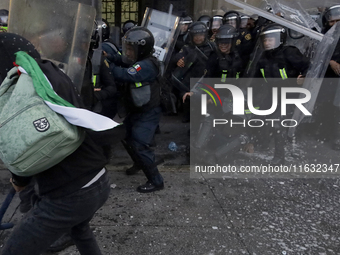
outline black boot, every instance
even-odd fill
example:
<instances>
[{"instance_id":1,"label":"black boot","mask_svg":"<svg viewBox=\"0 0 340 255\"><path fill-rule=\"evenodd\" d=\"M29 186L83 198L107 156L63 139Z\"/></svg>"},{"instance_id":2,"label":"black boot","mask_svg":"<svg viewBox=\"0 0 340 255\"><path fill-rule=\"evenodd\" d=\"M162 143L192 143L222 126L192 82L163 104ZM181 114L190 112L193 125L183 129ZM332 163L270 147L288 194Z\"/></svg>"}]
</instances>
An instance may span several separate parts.
<instances>
[{"instance_id":1,"label":"black boot","mask_svg":"<svg viewBox=\"0 0 340 255\"><path fill-rule=\"evenodd\" d=\"M70 235L67 233L65 233L50 246L47 250L47 251L52 252L56 252L61 251L65 249L70 246L74 245L74 242Z\"/></svg>"},{"instance_id":2,"label":"black boot","mask_svg":"<svg viewBox=\"0 0 340 255\"><path fill-rule=\"evenodd\" d=\"M136 164L133 164L133 166L127 169L126 170L126 174L129 175L133 175L138 173L142 168Z\"/></svg>"},{"instance_id":3,"label":"black boot","mask_svg":"<svg viewBox=\"0 0 340 255\"><path fill-rule=\"evenodd\" d=\"M275 150L273 159L269 161L269 164L274 165L284 165L285 161L285 148L284 150L285 145L285 141L283 132L279 129L276 129L274 130Z\"/></svg>"}]
</instances>

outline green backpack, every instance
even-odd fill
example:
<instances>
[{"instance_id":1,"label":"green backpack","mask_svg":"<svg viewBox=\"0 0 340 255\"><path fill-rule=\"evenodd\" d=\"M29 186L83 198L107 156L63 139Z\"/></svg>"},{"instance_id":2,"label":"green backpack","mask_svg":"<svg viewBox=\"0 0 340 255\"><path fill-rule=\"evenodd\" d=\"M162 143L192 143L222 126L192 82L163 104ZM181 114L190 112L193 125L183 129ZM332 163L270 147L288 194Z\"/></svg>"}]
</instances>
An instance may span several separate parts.
<instances>
[{"instance_id":1,"label":"green backpack","mask_svg":"<svg viewBox=\"0 0 340 255\"><path fill-rule=\"evenodd\" d=\"M18 75L18 67L15 67L8 72L7 77L0 86L0 158L11 172L19 176L31 176L45 170L58 163L77 149L83 141L84 135L84 131L66 121L64 117L55 112L47 106L42 98L37 94L30 76L25 74Z\"/></svg>"},{"instance_id":2,"label":"green backpack","mask_svg":"<svg viewBox=\"0 0 340 255\"><path fill-rule=\"evenodd\" d=\"M31 176L46 170L60 162L65 158L76 150L84 140L85 132L85 127L97 131L108 130L119 124L106 117L74 106L56 94L49 81L40 68L36 61L27 54L19 51L16 55L16 62L20 67L13 67L7 74L7 76L0 86L0 157L3 162L11 172L19 176Z\"/></svg>"}]
</instances>

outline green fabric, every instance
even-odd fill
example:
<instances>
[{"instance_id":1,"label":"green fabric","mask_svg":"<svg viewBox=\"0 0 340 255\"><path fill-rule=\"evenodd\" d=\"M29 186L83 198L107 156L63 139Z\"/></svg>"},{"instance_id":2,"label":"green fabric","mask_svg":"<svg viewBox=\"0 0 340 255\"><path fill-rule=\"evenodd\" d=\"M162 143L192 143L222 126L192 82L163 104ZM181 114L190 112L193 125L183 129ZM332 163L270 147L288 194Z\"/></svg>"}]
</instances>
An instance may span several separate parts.
<instances>
[{"instance_id":1,"label":"green fabric","mask_svg":"<svg viewBox=\"0 0 340 255\"><path fill-rule=\"evenodd\" d=\"M28 75L32 78L34 87L38 95L43 99L51 103L63 106L70 107L76 107L56 94L52 87L51 87L44 74L35 60L25 52L20 51L15 53L16 57L16 64L24 68Z\"/></svg>"}]
</instances>

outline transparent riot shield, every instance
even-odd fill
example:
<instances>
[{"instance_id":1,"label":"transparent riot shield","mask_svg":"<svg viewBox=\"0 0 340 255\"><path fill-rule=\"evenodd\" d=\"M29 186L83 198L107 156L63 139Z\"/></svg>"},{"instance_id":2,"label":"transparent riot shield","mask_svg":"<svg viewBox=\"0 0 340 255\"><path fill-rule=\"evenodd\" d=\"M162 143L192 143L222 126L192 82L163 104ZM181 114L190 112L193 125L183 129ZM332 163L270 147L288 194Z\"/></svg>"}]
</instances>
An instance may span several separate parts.
<instances>
[{"instance_id":1,"label":"transparent riot shield","mask_svg":"<svg viewBox=\"0 0 340 255\"><path fill-rule=\"evenodd\" d=\"M310 67L307 73L306 78L304 82L303 87L307 89L311 92L311 99L304 105L307 110L312 113L314 108L315 103L321 86L323 81L324 76L338 41L340 37L340 22L337 22L325 35L322 40L318 45L316 51L315 57L312 59ZM299 123L305 118L304 114L300 111L296 109L292 118ZM289 129L288 135L292 137L294 134L296 126ZM339 97L338 94L338 90L335 96L337 101ZM338 105L338 102L333 103Z\"/></svg>"},{"instance_id":2,"label":"transparent riot shield","mask_svg":"<svg viewBox=\"0 0 340 255\"><path fill-rule=\"evenodd\" d=\"M96 12L94 8L88 5L66 0L47 0L43 1L37 0L11 0L10 5L9 32L18 34L29 40L37 49L43 58L51 60L68 75L80 91L81 89L93 27Z\"/></svg>"},{"instance_id":3,"label":"transparent riot shield","mask_svg":"<svg viewBox=\"0 0 340 255\"><path fill-rule=\"evenodd\" d=\"M100 0L72 0L83 4L89 5L96 9L96 18L95 16L96 24L95 23L98 36L98 47L94 49L93 50L92 59L91 57L92 69L92 74L98 76L100 72L100 67L102 52L102 45L101 47L102 39L102 23L103 25L102 18L102 9L101 11L102 5L102 1Z\"/></svg>"},{"instance_id":4,"label":"transparent riot shield","mask_svg":"<svg viewBox=\"0 0 340 255\"><path fill-rule=\"evenodd\" d=\"M162 73L163 75L171 58L173 49L180 31L179 26L180 17L171 14L171 12L167 13L156 10L150 8L146 8L146 9L141 26L145 27L150 30L154 37L155 41L154 47L155 51L154 56L163 64Z\"/></svg>"},{"instance_id":5,"label":"transparent riot shield","mask_svg":"<svg viewBox=\"0 0 340 255\"><path fill-rule=\"evenodd\" d=\"M9 4L10 0L1 0L0 3L0 9L4 9L9 10Z\"/></svg>"}]
</instances>

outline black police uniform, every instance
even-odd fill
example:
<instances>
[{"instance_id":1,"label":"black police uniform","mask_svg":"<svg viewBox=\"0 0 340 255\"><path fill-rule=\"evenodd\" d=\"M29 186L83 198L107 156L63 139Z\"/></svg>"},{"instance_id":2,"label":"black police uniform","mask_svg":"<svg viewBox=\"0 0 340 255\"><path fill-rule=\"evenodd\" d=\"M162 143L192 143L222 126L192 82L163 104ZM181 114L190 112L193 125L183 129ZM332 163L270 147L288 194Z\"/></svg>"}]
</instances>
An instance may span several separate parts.
<instances>
[{"instance_id":1,"label":"black police uniform","mask_svg":"<svg viewBox=\"0 0 340 255\"><path fill-rule=\"evenodd\" d=\"M296 83L292 84L288 78L296 78L300 75L306 75L309 65L309 59L302 55L302 54L295 46L285 46L281 45L273 50L264 51L256 67L257 73L254 77L263 77L268 90L259 92L254 88L254 93L269 93L265 100L263 100L264 104L260 106L260 108L269 109L271 101L271 87L297 87ZM275 126L273 134L275 142L275 149L274 158L271 163L276 164L284 163L285 154L284 149L285 140L284 133L281 126ZM281 119L280 94L278 92L278 107L274 113L267 117L271 119ZM289 93L286 97L297 98L298 94ZM287 110L287 115L292 115L294 109ZM265 129L268 133L263 136L269 138L269 130ZM271 78L276 78L275 80L271 80Z\"/></svg>"},{"instance_id":2,"label":"black police uniform","mask_svg":"<svg viewBox=\"0 0 340 255\"><path fill-rule=\"evenodd\" d=\"M138 187L137 191L142 192L149 192L163 188L163 179L155 163L155 153L149 148L156 129L159 124L161 114L160 99L160 86L157 78L159 75L159 67L156 58L150 56L137 62L132 66L128 68L119 67L111 62L110 68L115 80L122 83L124 94L124 100L128 113L124 121L126 129L126 135L124 145L131 157L136 167L142 169L148 180L147 184Z\"/></svg>"}]
</instances>

